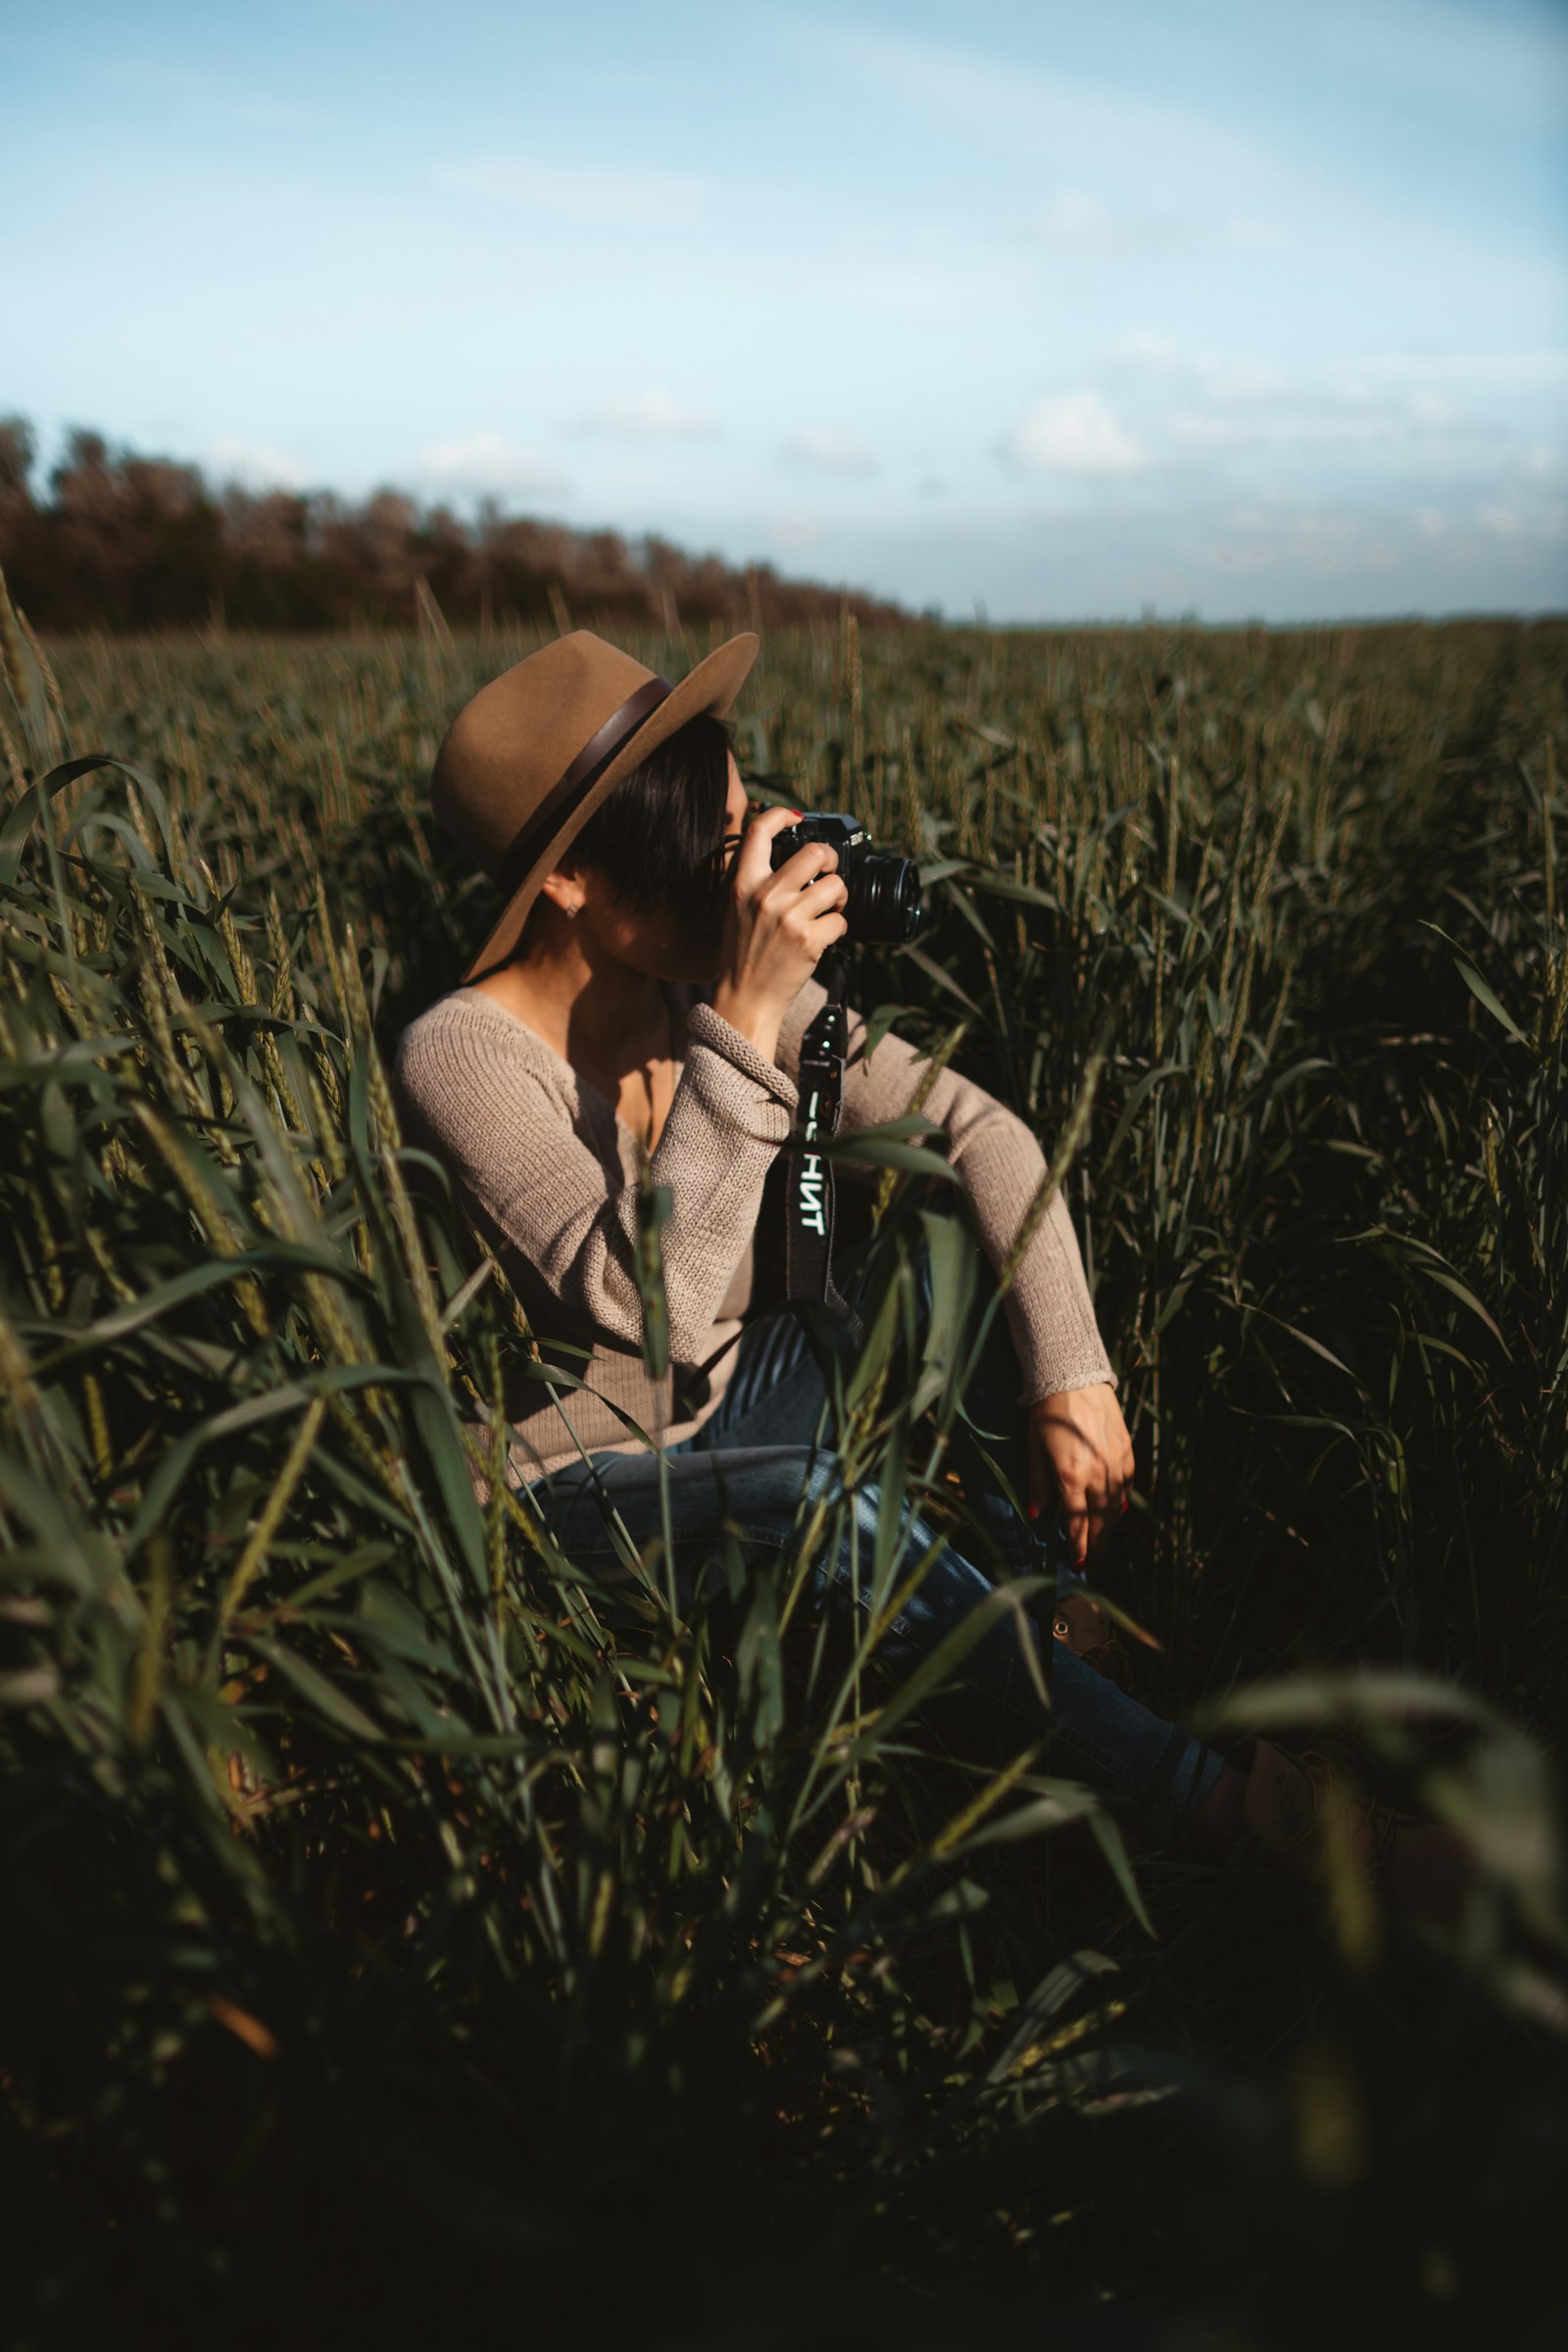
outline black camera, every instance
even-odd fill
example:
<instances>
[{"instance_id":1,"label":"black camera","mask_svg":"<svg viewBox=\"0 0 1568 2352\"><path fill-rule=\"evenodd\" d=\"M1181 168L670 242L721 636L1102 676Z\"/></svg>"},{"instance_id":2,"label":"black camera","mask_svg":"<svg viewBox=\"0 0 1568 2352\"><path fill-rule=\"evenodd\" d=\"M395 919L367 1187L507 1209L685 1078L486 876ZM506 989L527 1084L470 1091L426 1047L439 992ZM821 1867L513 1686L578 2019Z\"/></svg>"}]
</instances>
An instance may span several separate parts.
<instances>
[{"instance_id":1,"label":"black camera","mask_svg":"<svg viewBox=\"0 0 1568 2352\"><path fill-rule=\"evenodd\" d=\"M864 827L850 813L808 814L772 838L771 862L775 871L798 850L812 843L823 843L838 852L838 870L849 889L845 911L851 941L891 947L912 939L925 917L918 868L912 860L873 849Z\"/></svg>"}]
</instances>

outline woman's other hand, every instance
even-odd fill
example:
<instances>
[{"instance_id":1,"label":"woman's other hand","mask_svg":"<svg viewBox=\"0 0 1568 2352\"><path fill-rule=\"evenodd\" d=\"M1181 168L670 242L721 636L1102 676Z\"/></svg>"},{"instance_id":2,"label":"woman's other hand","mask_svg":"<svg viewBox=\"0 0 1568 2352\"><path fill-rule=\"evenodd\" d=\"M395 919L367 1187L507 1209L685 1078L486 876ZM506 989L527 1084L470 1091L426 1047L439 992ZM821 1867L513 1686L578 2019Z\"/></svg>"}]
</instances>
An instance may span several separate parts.
<instances>
[{"instance_id":1,"label":"woman's other hand","mask_svg":"<svg viewBox=\"0 0 1568 2352\"><path fill-rule=\"evenodd\" d=\"M1135 1465L1132 1446L1114 1391L1107 1383L1050 1395L1028 1408L1032 1517L1059 1509L1073 1559L1079 1566L1128 1506Z\"/></svg>"},{"instance_id":2,"label":"woman's other hand","mask_svg":"<svg viewBox=\"0 0 1568 2352\"><path fill-rule=\"evenodd\" d=\"M837 853L826 845L809 844L796 852L775 873L770 864L773 838L797 821L799 812L774 808L757 816L747 827L736 858L726 913L718 975L711 999L714 1010L770 1060L774 1060L782 1020L823 953L845 935L848 925L842 911L849 892L837 869Z\"/></svg>"}]
</instances>

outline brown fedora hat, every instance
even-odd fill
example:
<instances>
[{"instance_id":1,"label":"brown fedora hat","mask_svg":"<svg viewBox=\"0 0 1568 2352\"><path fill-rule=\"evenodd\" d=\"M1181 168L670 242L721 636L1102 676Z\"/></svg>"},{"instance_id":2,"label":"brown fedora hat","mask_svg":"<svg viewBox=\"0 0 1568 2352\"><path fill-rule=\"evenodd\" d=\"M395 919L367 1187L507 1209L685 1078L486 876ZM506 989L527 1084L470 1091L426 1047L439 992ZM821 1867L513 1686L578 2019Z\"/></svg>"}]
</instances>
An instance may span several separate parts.
<instances>
[{"instance_id":1,"label":"brown fedora hat","mask_svg":"<svg viewBox=\"0 0 1568 2352\"><path fill-rule=\"evenodd\" d=\"M505 902L503 911L462 978L466 984L506 960L514 949L541 885L583 825L620 781L659 745L699 712L726 715L757 657L760 640L746 631L715 649L675 685L590 631L569 632L502 673L466 702L438 750L431 780L431 810L442 827L495 883Z\"/></svg>"}]
</instances>

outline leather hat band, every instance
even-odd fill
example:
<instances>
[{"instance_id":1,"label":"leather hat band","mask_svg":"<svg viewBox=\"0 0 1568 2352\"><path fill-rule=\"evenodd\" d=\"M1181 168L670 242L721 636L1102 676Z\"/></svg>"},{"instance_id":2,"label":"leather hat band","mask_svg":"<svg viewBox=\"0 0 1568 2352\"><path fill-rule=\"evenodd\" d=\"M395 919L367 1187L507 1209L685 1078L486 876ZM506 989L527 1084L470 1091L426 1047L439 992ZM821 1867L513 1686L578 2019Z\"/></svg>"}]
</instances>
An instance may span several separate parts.
<instances>
[{"instance_id":1,"label":"leather hat band","mask_svg":"<svg viewBox=\"0 0 1568 2352\"><path fill-rule=\"evenodd\" d=\"M504 897L510 898L563 824L569 819L617 754L673 690L669 681L658 675L651 677L610 716L587 743L513 841L499 863L495 880Z\"/></svg>"}]
</instances>

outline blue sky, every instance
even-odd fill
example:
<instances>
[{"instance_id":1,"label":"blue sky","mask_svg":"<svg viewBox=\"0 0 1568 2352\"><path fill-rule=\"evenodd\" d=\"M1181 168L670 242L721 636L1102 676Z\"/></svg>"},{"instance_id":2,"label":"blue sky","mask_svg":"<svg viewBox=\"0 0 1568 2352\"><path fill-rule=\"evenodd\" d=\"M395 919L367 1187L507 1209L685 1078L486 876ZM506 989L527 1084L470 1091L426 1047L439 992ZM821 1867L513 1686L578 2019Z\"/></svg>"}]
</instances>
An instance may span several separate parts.
<instances>
[{"instance_id":1,"label":"blue sky","mask_svg":"<svg viewBox=\"0 0 1568 2352\"><path fill-rule=\"evenodd\" d=\"M1184 612L1217 619L1568 606L1568 8L1536 0L1324 0L1317 7L1213 0L726 7L355 0L225 6L61 0L0 20L7 338L0 405L32 416L49 450L74 421L243 477L362 491L377 483L640 532L1000 620Z\"/></svg>"}]
</instances>

